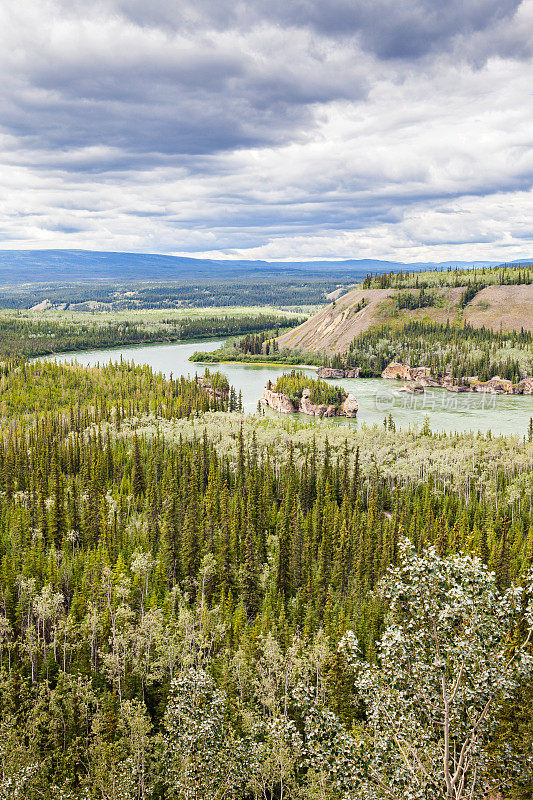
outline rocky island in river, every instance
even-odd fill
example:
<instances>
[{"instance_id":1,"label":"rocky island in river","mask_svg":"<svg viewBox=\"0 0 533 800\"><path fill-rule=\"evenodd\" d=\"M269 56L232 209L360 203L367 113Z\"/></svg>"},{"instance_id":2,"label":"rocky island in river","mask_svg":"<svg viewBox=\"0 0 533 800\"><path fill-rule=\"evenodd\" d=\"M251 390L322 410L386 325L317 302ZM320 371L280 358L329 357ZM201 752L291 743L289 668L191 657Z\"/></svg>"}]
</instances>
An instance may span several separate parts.
<instances>
[{"instance_id":1,"label":"rocky island in river","mask_svg":"<svg viewBox=\"0 0 533 800\"><path fill-rule=\"evenodd\" d=\"M332 386L319 379L308 378L301 372L292 369L291 373L286 373L279 377L274 385L269 381L260 400L260 404L282 413L301 413L313 416L326 417L344 416L353 417L357 416L358 406L357 399L341 387Z\"/></svg>"},{"instance_id":2,"label":"rocky island in river","mask_svg":"<svg viewBox=\"0 0 533 800\"><path fill-rule=\"evenodd\" d=\"M455 392L473 392L497 394L520 394L529 395L533 394L533 378L525 375L517 384L496 375L485 381L480 381L478 376L466 377L457 382L450 373L439 377L433 376L429 367L412 367L396 362L391 362L382 373L382 378L399 380L407 382L407 386L403 390L418 393L423 392L425 388L442 388Z\"/></svg>"}]
</instances>

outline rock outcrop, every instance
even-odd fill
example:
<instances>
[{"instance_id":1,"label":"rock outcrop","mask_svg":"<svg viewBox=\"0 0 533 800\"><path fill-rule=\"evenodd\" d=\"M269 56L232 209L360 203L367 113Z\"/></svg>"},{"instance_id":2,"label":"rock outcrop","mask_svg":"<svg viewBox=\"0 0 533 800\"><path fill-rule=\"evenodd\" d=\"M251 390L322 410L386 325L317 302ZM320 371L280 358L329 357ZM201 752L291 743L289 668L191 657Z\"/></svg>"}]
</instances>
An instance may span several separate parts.
<instances>
[{"instance_id":1,"label":"rock outcrop","mask_svg":"<svg viewBox=\"0 0 533 800\"><path fill-rule=\"evenodd\" d=\"M526 377L516 385L516 392L514 393L528 395L533 395L533 377Z\"/></svg>"},{"instance_id":2,"label":"rock outcrop","mask_svg":"<svg viewBox=\"0 0 533 800\"><path fill-rule=\"evenodd\" d=\"M229 395L229 391L218 388L214 388L208 379L204 376L197 376L196 379L197 384L206 392L211 399L226 399Z\"/></svg>"},{"instance_id":3,"label":"rock outcrop","mask_svg":"<svg viewBox=\"0 0 533 800\"><path fill-rule=\"evenodd\" d=\"M270 389L265 388L262 396L259 402L263 405L271 408L281 413L297 413L298 410L287 396L281 393L275 392Z\"/></svg>"},{"instance_id":4,"label":"rock outcrop","mask_svg":"<svg viewBox=\"0 0 533 800\"><path fill-rule=\"evenodd\" d=\"M348 417L354 417L357 415L358 407L358 402L354 395L349 392L341 405L340 410L341 415Z\"/></svg>"},{"instance_id":5,"label":"rock outcrop","mask_svg":"<svg viewBox=\"0 0 533 800\"><path fill-rule=\"evenodd\" d=\"M401 392L404 392L412 394L424 394L425 390L425 386L420 383L416 383L412 384L408 384L398 390Z\"/></svg>"},{"instance_id":6,"label":"rock outcrop","mask_svg":"<svg viewBox=\"0 0 533 800\"><path fill-rule=\"evenodd\" d=\"M499 376L495 376L485 382L482 382L475 380L468 385L469 390L474 392L496 394L514 394L514 384L509 380L500 378Z\"/></svg>"},{"instance_id":7,"label":"rock outcrop","mask_svg":"<svg viewBox=\"0 0 533 800\"><path fill-rule=\"evenodd\" d=\"M328 417L336 416L338 412L338 408L333 405L317 404L312 403L311 398L311 392L309 388L304 388L301 399L300 398L298 412L313 416Z\"/></svg>"},{"instance_id":8,"label":"rock outcrop","mask_svg":"<svg viewBox=\"0 0 533 800\"><path fill-rule=\"evenodd\" d=\"M524 377L518 384L513 384L510 380L495 376L486 381L481 381L475 376L465 378L459 383L454 383L453 378L450 374L437 378L432 376L429 367L410 367L397 362L391 362L382 373L382 378L389 379L398 379L408 383L400 390L416 393L427 388L443 388L452 392L471 392L495 394L533 394L533 377ZM408 382L416 382L416 386L410 386Z\"/></svg>"},{"instance_id":9,"label":"rock outcrop","mask_svg":"<svg viewBox=\"0 0 533 800\"><path fill-rule=\"evenodd\" d=\"M360 368L341 368L319 367L317 371L317 377L320 379L331 379L354 378L358 378L360 373Z\"/></svg>"},{"instance_id":10,"label":"rock outcrop","mask_svg":"<svg viewBox=\"0 0 533 800\"><path fill-rule=\"evenodd\" d=\"M391 362L382 373L382 378L389 379L395 379L407 381L418 381L422 379L431 377L430 369L426 367L410 367L397 362Z\"/></svg>"},{"instance_id":11,"label":"rock outcrop","mask_svg":"<svg viewBox=\"0 0 533 800\"><path fill-rule=\"evenodd\" d=\"M319 367L317 371L317 377L320 379L341 379L345 377L345 373L343 369L326 367Z\"/></svg>"},{"instance_id":12,"label":"rock outcrop","mask_svg":"<svg viewBox=\"0 0 533 800\"><path fill-rule=\"evenodd\" d=\"M281 413L301 413L312 416L325 417L334 417L338 416L353 417L357 416L358 406L357 399L350 392L345 396L340 406L321 404L316 404L311 401L311 392L309 388L305 388L299 401L296 407L290 399L290 398L282 393L275 392L266 387L259 401L261 405L271 408Z\"/></svg>"}]
</instances>

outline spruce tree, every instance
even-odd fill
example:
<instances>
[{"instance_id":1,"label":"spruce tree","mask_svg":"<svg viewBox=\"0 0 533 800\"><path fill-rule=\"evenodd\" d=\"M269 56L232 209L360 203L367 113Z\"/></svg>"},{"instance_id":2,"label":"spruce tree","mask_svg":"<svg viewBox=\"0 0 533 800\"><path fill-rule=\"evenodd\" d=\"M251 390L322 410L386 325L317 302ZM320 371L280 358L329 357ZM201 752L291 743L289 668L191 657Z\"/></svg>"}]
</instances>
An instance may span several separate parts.
<instances>
[{"instance_id":1,"label":"spruce tree","mask_svg":"<svg viewBox=\"0 0 533 800\"><path fill-rule=\"evenodd\" d=\"M136 432L133 439L133 456L132 479L132 489L135 498L139 499L145 493L146 487L144 472L141 456L139 440Z\"/></svg>"},{"instance_id":2,"label":"spruce tree","mask_svg":"<svg viewBox=\"0 0 533 800\"><path fill-rule=\"evenodd\" d=\"M253 619L256 615L260 606L260 585L258 567L256 559L255 546L252 532L248 529L245 536L244 543L244 561L242 571L241 584L242 596L247 615L249 619Z\"/></svg>"}]
</instances>

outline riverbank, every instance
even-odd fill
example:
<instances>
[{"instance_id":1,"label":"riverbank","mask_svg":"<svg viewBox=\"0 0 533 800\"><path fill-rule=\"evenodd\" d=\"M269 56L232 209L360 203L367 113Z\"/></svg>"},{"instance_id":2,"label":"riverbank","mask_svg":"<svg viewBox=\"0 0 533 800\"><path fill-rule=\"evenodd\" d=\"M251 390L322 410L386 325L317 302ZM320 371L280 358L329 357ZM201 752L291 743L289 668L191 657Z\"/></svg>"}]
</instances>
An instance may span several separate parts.
<instances>
[{"instance_id":1,"label":"riverbank","mask_svg":"<svg viewBox=\"0 0 533 800\"><path fill-rule=\"evenodd\" d=\"M0 311L0 358L27 358L109 348L193 341L202 342L216 338L225 343L229 337L259 336L272 329L283 331L300 320L302 316L283 314L279 312L244 311L240 309L235 314L225 309L215 309L198 314L176 314L166 313L122 314L95 312L78 313L41 311L9 313Z\"/></svg>"},{"instance_id":2,"label":"riverbank","mask_svg":"<svg viewBox=\"0 0 533 800\"><path fill-rule=\"evenodd\" d=\"M384 417L392 415L397 430L421 427L427 415L432 430L450 433L466 431L526 435L529 419L533 414L533 396L499 395L468 393L449 393L428 388L423 395L402 394L398 389L404 384L376 377L343 379L341 385L357 398L359 407L357 419L333 418L330 424L353 427L383 425ZM238 392L242 392L243 409L247 413L256 414L258 402L268 381L274 382L287 369L298 368L310 377L317 376L317 366L299 363L298 366L281 363L257 363L227 362L219 364L192 362L188 359L195 351L210 353L221 347L221 340L214 338L209 341L197 342L165 343L88 351L44 357L67 362L74 358L82 365L92 366L122 359L141 365L146 364L170 377L178 378L203 373L205 367L221 371Z\"/></svg>"},{"instance_id":3,"label":"riverbank","mask_svg":"<svg viewBox=\"0 0 533 800\"><path fill-rule=\"evenodd\" d=\"M286 362L278 361L261 361L229 360L223 360L217 361L206 359L208 360L198 360L191 357L189 361L203 365L223 364L234 365L238 365L243 364L247 366L269 367L271 366L285 369L289 367L292 369L303 369L316 371L321 368L315 365L301 364L287 364Z\"/></svg>"},{"instance_id":4,"label":"riverbank","mask_svg":"<svg viewBox=\"0 0 533 800\"><path fill-rule=\"evenodd\" d=\"M294 364L279 360L259 361L251 359L223 360L216 361L211 359L201 360L196 359L192 354L191 361L205 366L215 364L242 365L262 367L270 367L312 370L317 372L319 378L329 380L350 379L371 380L380 377L385 380L393 380L403 385L397 387L399 392L422 394L427 389L441 389L455 393L474 393L528 395L533 394L533 378L527 377L517 384L505 379L495 376L484 382L480 381L476 378L469 378L467 382L455 384L449 375L441 380L433 377L425 367L417 368L411 368L393 361L379 376L361 374L357 368L342 368L338 369L310 364L300 363Z\"/></svg>"},{"instance_id":5,"label":"riverbank","mask_svg":"<svg viewBox=\"0 0 533 800\"><path fill-rule=\"evenodd\" d=\"M111 352L115 350L119 351L125 348L137 348L166 345L192 345L197 343L212 342L214 338L211 336L189 338L181 338L175 339L166 337L151 340L151 339L140 341L127 341L114 345L94 345L80 346L73 350L51 350L35 354L32 358L43 358L48 357L52 358L56 356L66 357L71 356L75 357L78 353L95 352L102 351ZM218 362L210 362L206 361L205 364Z\"/></svg>"},{"instance_id":6,"label":"riverbank","mask_svg":"<svg viewBox=\"0 0 533 800\"><path fill-rule=\"evenodd\" d=\"M480 381L478 376L466 377L457 382L450 373L436 378L428 367L411 367L398 362L391 362L381 374L382 379L403 381L405 384L400 391L423 393L426 388L433 388L444 389L450 392L463 393L511 394L520 395L533 395L533 380L531 376L524 375L522 379L516 383L496 375L485 381Z\"/></svg>"}]
</instances>

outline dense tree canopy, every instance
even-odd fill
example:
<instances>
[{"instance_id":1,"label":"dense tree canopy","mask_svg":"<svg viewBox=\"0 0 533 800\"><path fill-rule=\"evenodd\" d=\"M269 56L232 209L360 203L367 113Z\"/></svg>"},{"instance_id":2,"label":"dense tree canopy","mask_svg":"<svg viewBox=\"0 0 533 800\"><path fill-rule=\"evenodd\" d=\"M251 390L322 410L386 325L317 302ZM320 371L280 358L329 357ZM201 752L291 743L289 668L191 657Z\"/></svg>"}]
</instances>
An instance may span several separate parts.
<instances>
[{"instance_id":1,"label":"dense tree canopy","mask_svg":"<svg viewBox=\"0 0 533 800\"><path fill-rule=\"evenodd\" d=\"M345 393L341 387L329 384L325 381L308 377L298 370L293 370L278 377L273 387L273 391L287 395L292 400L296 402L301 399L305 389L309 389L311 402L317 404L326 404L338 406L342 403Z\"/></svg>"},{"instance_id":2,"label":"dense tree canopy","mask_svg":"<svg viewBox=\"0 0 533 800\"><path fill-rule=\"evenodd\" d=\"M267 361L298 365L303 364L347 368L360 367L360 377L380 377L386 366L395 361L414 367L428 366L435 378L449 373L457 383L466 377L475 376L484 381L496 376L518 382L524 374L533 375L533 338L530 332L496 332L483 328L475 328L466 324L462 326L415 320L399 325L376 325L355 337L345 353L329 355L322 351L304 352L297 350L280 349L272 334L245 337L227 342L222 348L209 354L197 353L190 359L216 362L226 360L249 361ZM399 295L401 302L417 304L420 298L409 300L407 295Z\"/></svg>"},{"instance_id":3,"label":"dense tree canopy","mask_svg":"<svg viewBox=\"0 0 533 800\"><path fill-rule=\"evenodd\" d=\"M363 282L363 288L415 288L425 289L429 287L459 287L463 286L475 288L474 295L483 288L490 285L529 285L533 280L533 265L529 263L522 264L518 263L491 267L475 267L471 269L455 268L449 267L445 269L439 268L422 272L403 270L404 269L376 275L368 274Z\"/></svg>"},{"instance_id":4,"label":"dense tree canopy","mask_svg":"<svg viewBox=\"0 0 533 800\"><path fill-rule=\"evenodd\" d=\"M0 797L51 798L254 798L344 798L351 796L337 774L351 765L372 723L342 642L353 631L360 657L378 681L392 624L409 624L391 577L409 588L409 574L389 572L400 566L400 542L407 536L417 559L432 545L436 575L455 568L457 585L466 594L452 556L461 553L487 582L485 564L495 575L487 590L493 599L524 578L533 561L533 444L481 436L435 436L427 429L406 433L250 417L238 413L239 400L221 375L174 380L127 363L97 369L11 361L2 367L0 394ZM516 758L527 759L531 737L530 686L525 677L496 703L488 736L486 773L497 785L501 742L511 742ZM512 790L529 796L531 775L524 767ZM526 606L516 609L516 637L524 637ZM333 771L321 759L327 740L337 758ZM511 654L515 639L500 640Z\"/></svg>"},{"instance_id":5,"label":"dense tree canopy","mask_svg":"<svg viewBox=\"0 0 533 800\"><path fill-rule=\"evenodd\" d=\"M215 313L206 310L203 314L175 317L154 316L143 319L137 314L125 319L111 314L97 315L95 319L88 313L73 316L57 314L52 316L0 314L0 357L6 358L39 356L53 353L115 347L133 344L180 341L214 337L233 336L239 334L267 330L277 325L298 325L305 317L275 312L242 311L238 314L222 311Z\"/></svg>"}]
</instances>

